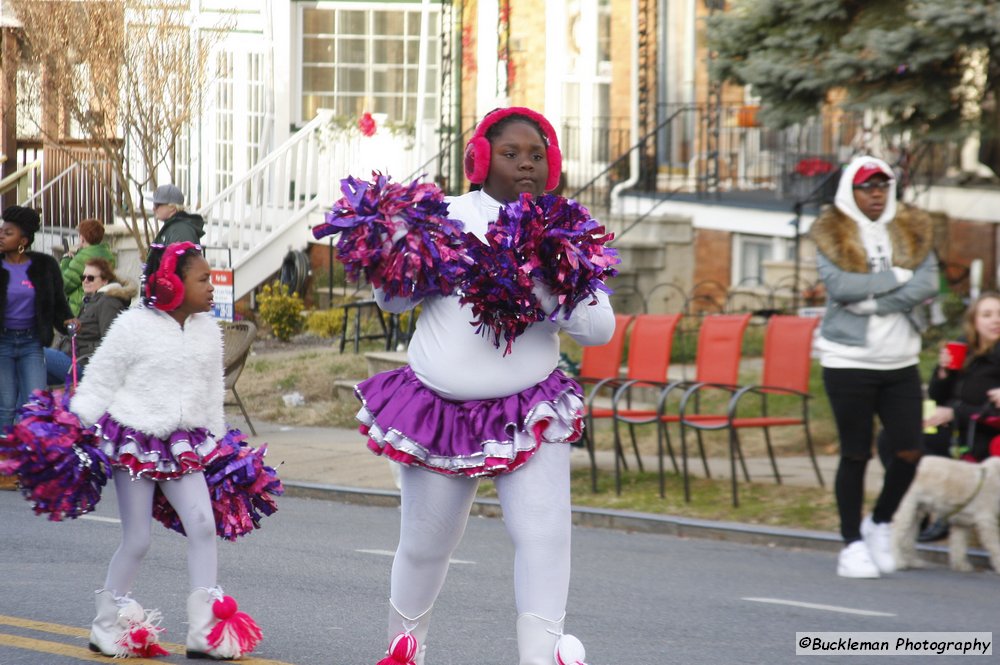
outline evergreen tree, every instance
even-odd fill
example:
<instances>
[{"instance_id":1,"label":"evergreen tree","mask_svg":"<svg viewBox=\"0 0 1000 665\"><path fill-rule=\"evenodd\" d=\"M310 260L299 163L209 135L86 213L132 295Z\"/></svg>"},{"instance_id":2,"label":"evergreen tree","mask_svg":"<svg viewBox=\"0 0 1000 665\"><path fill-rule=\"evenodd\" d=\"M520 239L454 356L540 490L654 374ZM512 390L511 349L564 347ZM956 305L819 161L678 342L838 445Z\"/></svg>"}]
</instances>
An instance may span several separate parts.
<instances>
[{"instance_id":1,"label":"evergreen tree","mask_svg":"<svg viewBox=\"0 0 1000 665\"><path fill-rule=\"evenodd\" d=\"M888 118L887 130L912 130L914 138L960 138L977 129L982 133L984 147L996 148L1000 102L1000 54L1000 36L1000 0L735 0L728 11L711 17L706 25L709 48L716 52L712 74L725 81L749 85L762 100L761 120L770 125L784 127L814 116L825 103L838 103L847 110L877 110ZM1000 155L986 155L983 161L998 168Z\"/></svg>"}]
</instances>

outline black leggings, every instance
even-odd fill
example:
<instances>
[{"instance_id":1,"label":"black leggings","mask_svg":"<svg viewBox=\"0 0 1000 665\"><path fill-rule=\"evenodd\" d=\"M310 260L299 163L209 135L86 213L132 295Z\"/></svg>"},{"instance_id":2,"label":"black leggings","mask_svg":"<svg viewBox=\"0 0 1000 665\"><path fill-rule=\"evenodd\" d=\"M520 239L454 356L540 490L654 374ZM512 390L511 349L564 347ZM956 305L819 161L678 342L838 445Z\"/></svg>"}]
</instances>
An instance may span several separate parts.
<instances>
[{"instance_id":1,"label":"black leggings","mask_svg":"<svg viewBox=\"0 0 1000 665\"><path fill-rule=\"evenodd\" d=\"M915 473L915 464L898 456L901 451L915 451L919 449L922 435L922 392L918 369L915 365L895 370L839 369L823 368L823 381L832 409L840 439L841 455L835 482L835 491L841 523L841 534L846 544L861 539L860 526L864 497L864 478L866 466L872 455L874 420L877 414L884 431L883 445L887 462L883 486L873 511L873 521L877 523L890 522Z\"/></svg>"}]
</instances>

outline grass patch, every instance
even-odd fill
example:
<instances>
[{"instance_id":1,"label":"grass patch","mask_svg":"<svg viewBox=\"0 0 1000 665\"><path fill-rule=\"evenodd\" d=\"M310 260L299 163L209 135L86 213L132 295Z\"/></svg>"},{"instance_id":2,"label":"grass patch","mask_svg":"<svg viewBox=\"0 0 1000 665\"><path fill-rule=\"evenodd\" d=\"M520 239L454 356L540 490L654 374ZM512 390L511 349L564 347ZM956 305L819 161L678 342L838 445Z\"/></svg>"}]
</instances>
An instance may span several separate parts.
<instances>
[{"instance_id":1,"label":"grass patch","mask_svg":"<svg viewBox=\"0 0 1000 665\"><path fill-rule=\"evenodd\" d=\"M252 418L285 425L355 428L357 424L354 417L359 407L355 399L340 399L336 397L334 383L339 380L361 380L367 376L367 364L363 354L339 353L336 344L331 344L317 347L297 347L290 345L286 348L256 353L249 358L237 386L246 407ZM283 395L298 391L305 400L305 406L289 407L284 404Z\"/></svg>"}]
</instances>

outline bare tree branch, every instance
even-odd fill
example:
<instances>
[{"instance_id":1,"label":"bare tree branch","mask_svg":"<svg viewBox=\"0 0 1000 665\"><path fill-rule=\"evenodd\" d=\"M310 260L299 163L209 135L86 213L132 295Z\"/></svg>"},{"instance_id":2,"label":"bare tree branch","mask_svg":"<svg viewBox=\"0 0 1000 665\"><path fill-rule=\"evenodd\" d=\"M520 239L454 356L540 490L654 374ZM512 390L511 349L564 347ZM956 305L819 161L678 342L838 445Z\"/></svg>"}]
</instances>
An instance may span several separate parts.
<instances>
[{"instance_id":1,"label":"bare tree branch","mask_svg":"<svg viewBox=\"0 0 1000 665\"><path fill-rule=\"evenodd\" d=\"M88 140L107 163L107 170L84 165L110 194L144 257L155 228L142 203L142 193L155 187L162 171L172 179L176 176L177 143L202 111L202 101L215 76L209 57L233 26L232 15L221 15L219 25L195 28L185 4L165 0L9 0L12 9L24 27L24 66L40 72L36 94L19 91L18 106L25 109L41 104L41 113L23 113L21 117L38 118L36 129L47 145L62 147L69 138Z\"/></svg>"}]
</instances>

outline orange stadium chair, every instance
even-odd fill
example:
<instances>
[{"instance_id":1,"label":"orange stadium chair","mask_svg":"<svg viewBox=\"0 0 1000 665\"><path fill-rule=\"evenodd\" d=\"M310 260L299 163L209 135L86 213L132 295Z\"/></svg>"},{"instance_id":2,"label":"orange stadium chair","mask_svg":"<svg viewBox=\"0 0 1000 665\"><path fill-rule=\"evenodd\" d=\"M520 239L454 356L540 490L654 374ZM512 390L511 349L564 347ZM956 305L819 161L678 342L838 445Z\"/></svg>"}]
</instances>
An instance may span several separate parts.
<instances>
[{"instance_id":1,"label":"orange stadium chair","mask_svg":"<svg viewBox=\"0 0 1000 665\"><path fill-rule=\"evenodd\" d=\"M780 484L781 480L770 436L770 428L782 426L802 426L807 449L820 485L825 485L816 457L809 427L809 380L814 332L819 322L818 318L775 315L769 319L765 336L761 383L739 386L730 381L717 381L694 384L688 388L681 399L680 412L682 450L686 454L685 435L686 428L693 428L699 433L708 430L728 430L733 505L738 507L737 457L740 463L745 479L749 479L738 433L740 429L759 428L763 430L767 451L776 480ZM725 415L688 414L688 407L703 389L721 389L731 393ZM776 415L768 411L768 397L778 395L792 395L799 403L799 411L791 415ZM753 414L749 415L750 395L758 396Z\"/></svg>"},{"instance_id":2,"label":"orange stadium chair","mask_svg":"<svg viewBox=\"0 0 1000 665\"><path fill-rule=\"evenodd\" d=\"M586 398L584 416L587 422L583 434L585 444L590 458L592 489L597 492L597 469L592 428L593 420L590 415L592 404L601 390L616 385L619 380L627 331L634 318L633 315L615 314L615 329L611 340L604 345L583 347L582 359L577 380L583 386L593 386Z\"/></svg>"}]
</instances>

